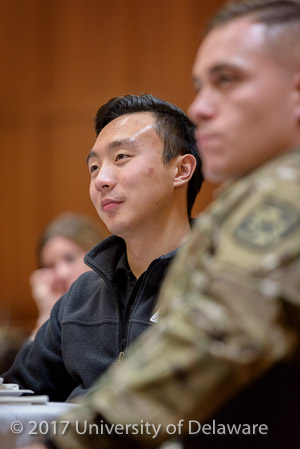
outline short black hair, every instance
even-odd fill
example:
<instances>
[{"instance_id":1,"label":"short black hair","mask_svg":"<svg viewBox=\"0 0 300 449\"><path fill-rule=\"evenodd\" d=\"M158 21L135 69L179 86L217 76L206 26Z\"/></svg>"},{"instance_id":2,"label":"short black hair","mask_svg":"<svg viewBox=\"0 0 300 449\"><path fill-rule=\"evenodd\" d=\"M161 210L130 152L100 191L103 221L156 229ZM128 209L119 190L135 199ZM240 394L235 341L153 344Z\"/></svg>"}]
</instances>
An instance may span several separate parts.
<instances>
[{"instance_id":1,"label":"short black hair","mask_svg":"<svg viewBox=\"0 0 300 449\"><path fill-rule=\"evenodd\" d=\"M284 24L288 25L296 21L300 20L300 0L242 0L240 1L231 1L225 4L225 6L219 10L209 24L207 31L208 32L217 26L224 24L236 18L240 18L246 16L251 16L254 22L258 22L267 25L277 25Z\"/></svg>"},{"instance_id":2,"label":"short black hair","mask_svg":"<svg viewBox=\"0 0 300 449\"><path fill-rule=\"evenodd\" d=\"M122 115L141 112L148 112L152 113L155 119L155 128L158 134L163 141L164 147L162 156L163 160L166 164L179 155L192 154L196 160L196 166L195 171L188 185L187 202L188 216L190 217L192 208L203 181L202 166L195 140L195 126L181 109L166 101L158 98L150 94L144 94L140 95L127 95L112 98L98 109L95 119L95 128L97 136L108 123Z\"/></svg>"}]
</instances>

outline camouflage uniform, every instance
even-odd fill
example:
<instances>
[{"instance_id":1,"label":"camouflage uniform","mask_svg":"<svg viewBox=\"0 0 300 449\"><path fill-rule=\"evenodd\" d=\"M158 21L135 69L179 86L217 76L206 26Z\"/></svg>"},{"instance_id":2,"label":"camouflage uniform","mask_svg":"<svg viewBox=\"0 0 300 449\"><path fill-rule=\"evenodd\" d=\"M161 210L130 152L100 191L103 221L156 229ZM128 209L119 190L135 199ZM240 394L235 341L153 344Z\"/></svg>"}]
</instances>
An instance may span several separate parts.
<instances>
[{"instance_id":1,"label":"camouflage uniform","mask_svg":"<svg viewBox=\"0 0 300 449\"><path fill-rule=\"evenodd\" d=\"M171 423L176 424L183 418L185 430L189 419L205 422L233 395L251 383L278 362L295 356L299 336L300 270L300 149L296 148L265 164L237 182L222 189L217 199L195 225L193 235L174 262L161 292L159 323L143 335L131 348L121 367L114 366L101 378L83 404L74 411L72 419L99 423L104 416L108 422L122 424L147 422L162 426L158 437L154 438L144 432L134 436L142 447L156 446L169 436L164 430ZM72 449L121 447L113 439L103 435L77 435L73 427L63 436L53 437L53 442L60 448Z\"/></svg>"}]
</instances>

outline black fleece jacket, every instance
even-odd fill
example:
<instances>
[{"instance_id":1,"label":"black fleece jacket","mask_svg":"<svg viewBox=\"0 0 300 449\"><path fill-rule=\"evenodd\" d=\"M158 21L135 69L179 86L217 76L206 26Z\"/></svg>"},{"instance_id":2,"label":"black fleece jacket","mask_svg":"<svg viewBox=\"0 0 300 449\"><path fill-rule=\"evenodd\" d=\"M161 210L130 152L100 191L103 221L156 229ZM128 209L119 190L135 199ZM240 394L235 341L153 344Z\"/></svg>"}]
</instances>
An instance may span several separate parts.
<instances>
[{"instance_id":1,"label":"black fleece jacket","mask_svg":"<svg viewBox=\"0 0 300 449\"><path fill-rule=\"evenodd\" d=\"M32 389L35 393L48 395L51 401L64 401L84 393L120 354L151 324L150 319L154 312L155 301L168 264L175 254L174 251L153 261L137 283L126 307L122 321L120 316L118 294L116 280L116 267L121 256L126 250L124 240L112 235L93 248L85 257L85 263L94 270L83 274L73 284L68 292L60 298L54 306L49 320L39 329L34 341L29 343L19 352L11 369L3 375L5 381L19 384L20 388Z\"/></svg>"}]
</instances>

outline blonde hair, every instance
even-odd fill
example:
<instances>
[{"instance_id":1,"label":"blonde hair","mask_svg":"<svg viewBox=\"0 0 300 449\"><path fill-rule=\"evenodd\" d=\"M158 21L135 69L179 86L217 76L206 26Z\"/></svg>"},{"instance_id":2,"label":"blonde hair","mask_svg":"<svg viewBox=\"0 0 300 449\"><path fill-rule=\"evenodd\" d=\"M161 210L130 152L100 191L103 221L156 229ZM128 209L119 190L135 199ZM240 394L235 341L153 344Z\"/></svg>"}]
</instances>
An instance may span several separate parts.
<instances>
[{"instance_id":1,"label":"blonde hair","mask_svg":"<svg viewBox=\"0 0 300 449\"><path fill-rule=\"evenodd\" d=\"M51 239L58 236L66 238L74 242L85 251L89 251L94 246L102 240L103 240L104 236L99 227L92 219L84 215L76 213L67 212L57 217L49 224L40 238L37 248L37 256L39 265L42 266L41 255L43 249L46 243Z\"/></svg>"}]
</instances>

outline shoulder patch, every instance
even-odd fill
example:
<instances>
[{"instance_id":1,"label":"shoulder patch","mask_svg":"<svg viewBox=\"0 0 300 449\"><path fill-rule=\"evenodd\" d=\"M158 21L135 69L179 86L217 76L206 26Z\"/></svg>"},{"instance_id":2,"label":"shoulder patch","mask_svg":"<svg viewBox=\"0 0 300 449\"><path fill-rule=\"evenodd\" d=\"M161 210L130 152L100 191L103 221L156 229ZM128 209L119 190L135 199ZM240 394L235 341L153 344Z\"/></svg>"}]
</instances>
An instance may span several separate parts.
<instances>
[{"instance_id":1,"label":"shoulder patch","mask_svg":"<svg viewBox=\"0 0 300 449\"><path fill-rule=\"evenodd\" d=\"M251 212L242 220L234 232L235 239L248 246L255 247L259 249L271 248L277 244L289 234L293 231L296 226L299 226L300 220L300 215L298 210L297 210L289 203L274 197L270 197L265 199L262 203L253 208Z\"/></svg>"}]
</instances>

